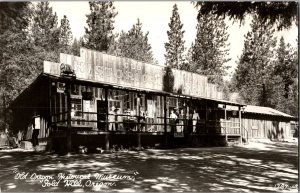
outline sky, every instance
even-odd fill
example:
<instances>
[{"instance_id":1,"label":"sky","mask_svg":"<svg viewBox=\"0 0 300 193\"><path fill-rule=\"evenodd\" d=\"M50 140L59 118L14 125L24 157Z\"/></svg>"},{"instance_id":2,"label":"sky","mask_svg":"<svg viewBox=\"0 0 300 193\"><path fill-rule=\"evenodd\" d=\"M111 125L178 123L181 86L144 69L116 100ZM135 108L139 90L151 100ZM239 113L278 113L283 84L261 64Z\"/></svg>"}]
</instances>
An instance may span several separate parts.
<instances>
[{"instance_id":1,"label":"sky","mask_svg":"<svg viewBox=\"0 0 300 193\"><path fill-rule=\"evenodd\" d=\"M164 65L165 61L164 55L165 51L164 44L168 41L167 32L169 29L168 22L169 24L172 13L173 6L176 2L179 12L181 21L183 24L185 47L188 49L193 41L195 40L197 20L196 18L198 13L190 1L115 1L114 5L118 14L115 18L114 32L118 33L122 30L127 31L137 22L137 18L139 18L142 25L142 30L145 32L149 31L148 40L152 47L153 55L158 61L160 65ZM65 15L68 17L74 37L78 38L84 36L84 27L86 27L86 14L90 13L88 1L54 1L49 3L57 14L59 21ZM227 63L230 67L228 71L229 75L224 79L229 79L235 69L238 58L241 55L243 47L244 36L250 29L250 20L247 20L242 26L238 22L234 22L227 20L226 22L229 27L228 29L229 37L228 42L230 45L229 57L232 60ZM295 47L296 47L296 39L298 35L298 28L294 25L291 29L283 31L277 32L278 39L281 35L285 37L285 41Z\"/></svg>"}]
</instances>

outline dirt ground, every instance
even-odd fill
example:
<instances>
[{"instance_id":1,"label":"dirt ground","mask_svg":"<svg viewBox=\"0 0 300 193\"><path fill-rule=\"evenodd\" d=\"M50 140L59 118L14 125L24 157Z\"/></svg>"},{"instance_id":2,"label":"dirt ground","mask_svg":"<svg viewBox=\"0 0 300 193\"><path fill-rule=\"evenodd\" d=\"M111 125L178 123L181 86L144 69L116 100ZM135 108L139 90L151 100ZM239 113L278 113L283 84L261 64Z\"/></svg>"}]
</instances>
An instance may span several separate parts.
<instances>
[{"instance_id":1,"label":"dirt ground","mask_svg":"<svg viewBox=\"0 0 300 193\"><path fill-rule=\"evenodd\" d=\"M138 152L133 151L108 154L79 154L61 155L36 152L6 151L0 151L0 185L1 191L20 192L42 192L47 191L72 192L95 191L124 192L188 192L192 191L203 192L297 192L298 180L298 143L271 142L273 143L254 143L241 147L188 148L165 150L146 150Z\"/></svg>"}]
</instances>

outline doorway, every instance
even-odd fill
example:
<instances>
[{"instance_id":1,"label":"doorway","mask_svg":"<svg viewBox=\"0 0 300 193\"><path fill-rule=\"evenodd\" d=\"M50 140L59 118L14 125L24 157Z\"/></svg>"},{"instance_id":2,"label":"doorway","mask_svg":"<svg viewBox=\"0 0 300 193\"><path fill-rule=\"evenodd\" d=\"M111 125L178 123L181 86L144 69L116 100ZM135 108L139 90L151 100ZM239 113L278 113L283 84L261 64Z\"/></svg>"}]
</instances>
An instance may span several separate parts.
<instances>
[{"instance_id":1,"label":"doorway","mask_svg":"<svg viewBox=\"0 0 300 193\"><path fill-rule=\"evenodd\" d=\"M97 100L97 128L100 130L105 130L106 128L106 116L108 112L108 103L105 101Z\"/></svg>"}]
</instances>

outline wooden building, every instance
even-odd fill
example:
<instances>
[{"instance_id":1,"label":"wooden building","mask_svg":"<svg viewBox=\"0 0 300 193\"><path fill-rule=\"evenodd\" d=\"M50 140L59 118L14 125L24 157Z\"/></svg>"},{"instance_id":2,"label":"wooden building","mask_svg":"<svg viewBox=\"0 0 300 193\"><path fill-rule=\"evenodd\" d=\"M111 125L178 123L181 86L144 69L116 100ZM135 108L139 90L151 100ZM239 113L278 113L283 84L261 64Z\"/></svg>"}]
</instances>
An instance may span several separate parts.
<instances>
[{"instance_id":1,"label":"wooden building","mask_svg":"<svg viewBox=\"0 0 300 193\"><path fill-rule=\"evenodd\" d=\"M166 68L161 66L139 62L131 59L113 56L81 47L80 56L60 54L60 63L44 61L44 72L39 75L34 82L15 99L11 105L13 112L13 123L12 128L16 131L23 130L25 139L30 140L34 128L39 130L39 139L51 139L55 146L77 149L79 145L94 147L100 147L108 149L111 145L136 146L172 145L176 146L207 145L215 145L231 140L242 141L241 113L243 104L222 100L222 93L217 91L216 85L208 83L207 77L184 71ZM172 111L177 115L176 121L172 119Z\"/></svg>"},{"instance_id":2,"label":"wooden building","mask_svg":"<svg viewBox=\"0 0 300 193\"><path fill-rule=\"evenodd\" d=\"M247 105L244 109L242 116L242 128L244 138L249 140L254 139L264 139L279 140L283 140L295 137L297 137L298 133L297 118L269 107Z\"/></svg>"}]
</instances>

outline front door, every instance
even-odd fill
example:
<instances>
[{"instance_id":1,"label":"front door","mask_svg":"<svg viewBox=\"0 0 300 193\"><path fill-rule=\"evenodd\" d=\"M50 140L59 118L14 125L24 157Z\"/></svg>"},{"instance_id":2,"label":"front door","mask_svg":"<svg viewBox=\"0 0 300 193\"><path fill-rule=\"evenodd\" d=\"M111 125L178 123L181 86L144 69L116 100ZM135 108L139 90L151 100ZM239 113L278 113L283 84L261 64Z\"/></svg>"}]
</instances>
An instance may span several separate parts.
<instances>
[{"instance_id":1,"label":"front door","mask_svg":"<svg viewBox=\"0 0 300 193\"><path fill-rule=\"evenodd\" d=\"M108 110L108 103L104 101L97 100L97 128L100 130L105 130L106 128L106 117Z\"/></svg>"}]
</instances>

